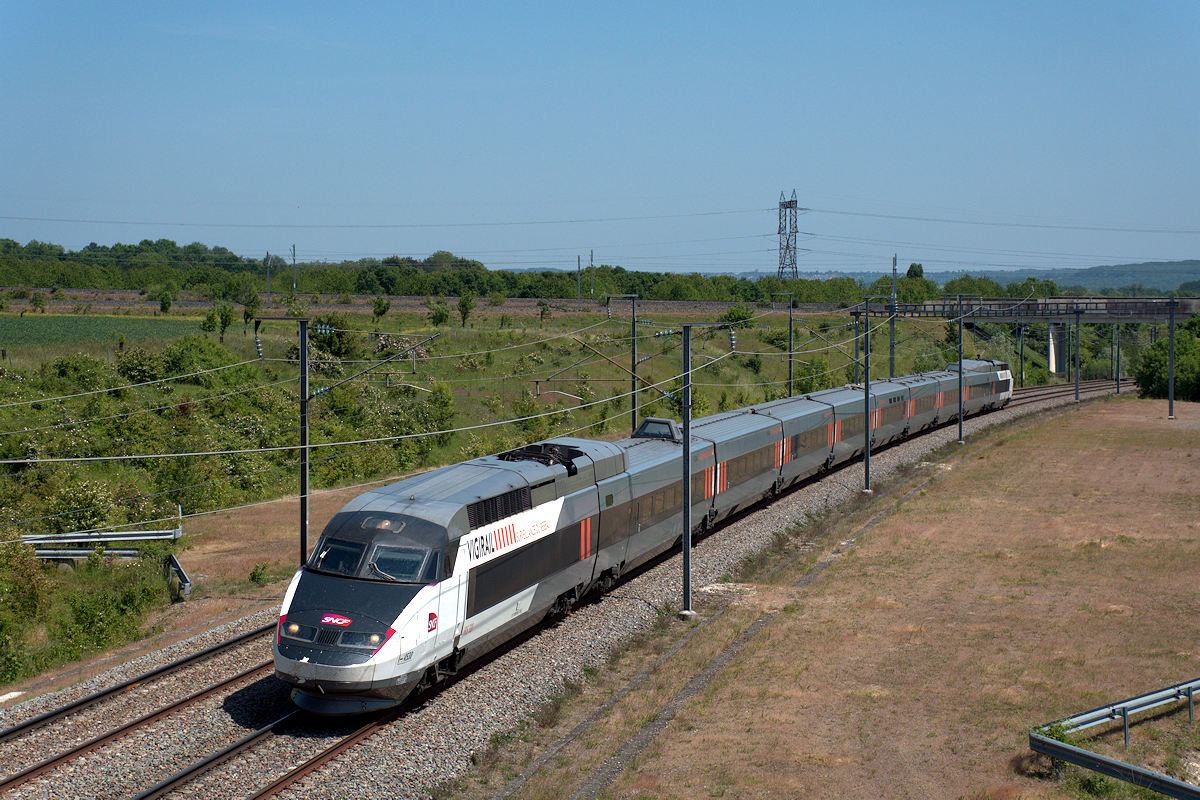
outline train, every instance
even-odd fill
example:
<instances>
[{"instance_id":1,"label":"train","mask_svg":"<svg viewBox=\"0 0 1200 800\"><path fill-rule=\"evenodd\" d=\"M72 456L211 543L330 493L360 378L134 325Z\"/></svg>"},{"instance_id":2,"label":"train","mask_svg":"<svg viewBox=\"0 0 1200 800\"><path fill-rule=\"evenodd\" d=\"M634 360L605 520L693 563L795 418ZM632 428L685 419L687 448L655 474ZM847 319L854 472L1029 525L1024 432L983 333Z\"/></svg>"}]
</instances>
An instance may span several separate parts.
<instances>
[{"instance_id":1,"label":"train","mask_svg":"<svg viewBox=\"0 0 1200 800\"><path fill-rule=\"evenodd\" d=\"M302 709L325 715L357 714L399 704L410 695L448 679L485 654L553 615L567 612L591 592L608 590L624 574L675 546L682 538L682 438L680 422L647 416L630 437L614 442L571 437L555 438L439 468L360 494L332 516L308 559L291 580L281 606L273 649L275 675L292 686L292 701ZM814 475L860 456L868 444L875 447L918 434L957 417L960 399L965 415L1003 407L1012 397L1013 379L1007 363L970 359L936 371L813 392L695 419L691 424L691 519L699 535L737 512Z\"/></svg>"}]
</instances>

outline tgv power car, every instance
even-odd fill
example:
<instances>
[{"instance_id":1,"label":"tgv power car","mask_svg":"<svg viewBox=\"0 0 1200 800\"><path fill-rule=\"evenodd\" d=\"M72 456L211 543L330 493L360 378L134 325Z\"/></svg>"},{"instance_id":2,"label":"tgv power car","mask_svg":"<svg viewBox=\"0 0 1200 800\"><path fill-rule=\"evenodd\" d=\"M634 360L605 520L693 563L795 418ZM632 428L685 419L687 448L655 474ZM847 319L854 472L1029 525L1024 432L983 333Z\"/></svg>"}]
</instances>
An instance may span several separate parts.
<instances>
[{"instance_id":1,"label":"tgv power car","mask_svg":"<svg viewBox=\"0 0 1200 800\"><path fill-rule=\"evenodd\" d=\"M576 438L557 438L434 470L358 496L331 518L306 564L295 575L283 601L274 651L277 676L293 685L293 702L320 714L356 713L398 703L413 691L455 674L459 668L554 612L567 610L590 590L609 588L621 574L673 546L682 536L682 445L677 422L648 417L633 436L614 443ZM695 420L692 425L692 518L698 530L706 528L744 507L864 451L868 429L875 447L953 419L959 408L957 363L942 371L871 383L864 411L864 388L850 386L779 400ZM1012 396L1012 377L1006 363L968 360L963 368L962 406L967 414L1004 406Z\"/></svg>"}]
</instances>

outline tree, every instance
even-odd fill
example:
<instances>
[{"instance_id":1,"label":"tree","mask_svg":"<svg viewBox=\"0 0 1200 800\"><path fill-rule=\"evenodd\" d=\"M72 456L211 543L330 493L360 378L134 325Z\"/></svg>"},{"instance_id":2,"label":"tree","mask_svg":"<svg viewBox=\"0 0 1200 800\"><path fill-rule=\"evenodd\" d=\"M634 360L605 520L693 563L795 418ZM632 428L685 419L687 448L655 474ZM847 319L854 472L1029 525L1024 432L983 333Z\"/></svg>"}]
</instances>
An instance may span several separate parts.
<instances>
[{"instance_id":1,"label":"tree","mask_svg":"<svg viewBox=\"0 0 1200 800\"><path fill-rule=\"evenodd\" d=\"M439 296L436 299L427 297L425 303L428 310L427 317L432 325L439 327L447 323L450 317L450 310L443 298Z\"/></svg>"},{"instance_id":2,"label":"tree","mask_svg":"<svg viewBox=\"0 0 1200 800\"><path fill-rule=\"evenodd\" d=\"M549 303L544 299L539 299L538 302L539 316L539 320L543 322L551 316L551 309Z\"/></svg>"},{"instance_id":3,"label":"tree","mask_svg":"<svg viewBox=\"0 0 1200 800\"><path fill-rule=\"evenodd\" d=\"M219 339L223 344L224 333L233 322L235 317L233 307L228 303L222 302L217 305L216 311L218 317Z\"/></svg>"},{"instance_id":4,"label":"tree","mask_svg":"<svg viewBox=\"0 0 1200 800\"><path fill-rule=\"evenodd\" d=\"M243 314L244 323L248 325L251 320L256 316L261 304L261 299L257 293L253 293L244 297L242 301L244 305Z\"/></svg>"},{"instance_id":5,"label":"tree","mask_svg":"<svg viewBox=\"0 0 1200 800\"><path fill-rule=\"evenodd\" d=\"M373 300L373 314L374 322L377 324L383 316L387 314L390 309L390 300L381 295L376 295Z\"/></svg>"},{"instance_id":6,"label":"tree","mask_svg":"<svg viewBox=\"0 0 1200 800\"><path fill-rule=\"evenodd\" d=\"M947 294L979 295L990 298L1007 296L1007 292L995 281L986 277L974 277L965 274L949 281L943 286L943 291Z\"/></svg>"},{"instance_id":7,"label":"tree","mask_svg":"<svg viewBox=\"0 0 1200 800\"><path fill-rule=\"evenodd\" d=\"M731 306L724 312L716 318L719 323L725 323L730 329L739 328L745 328L750 327L750 321L753 316L752 310L744 304L739 303Z\"/></svg>"},{"instance_id":8,"label":"tree","mask_svg":"<svg viewBox=\"0 0 1200 800\"><path fill-rule=\"evenodd\" d=\"M1188 330L1190 322L1177 328L1175 339L1175 399L1186 401L1200 401L1200 340ZM1165 398L1168 394L1169 360L1169 344L1167 336L1163 336L1143 355L1134 372L1140 393L1150 397Z\"/></svg>"},{"instance_id":9,"label":"tree","mask_svg":"<svg viewBox=\"0 0 1200 800\"><path fill-rule=\"evenodd\" d=\"M47 303L46 296L40 292L34 292L30 298L30 305L35 309L44 313Z\"/></svg>"},{"instance_id":10,"label":"tree","mask_svg":"<svg viewBox=\"0 0 1200 800\"><path fill-rule=\"evenodd\" d=\"M476 304L474 298L468 295L464 294L460 296L457 306L458 312L461 318L461 325L465 328L467 320Z\"/></svg>"},{"instance_id":11,"label":"tree","mask_svg":"<svg viewBox=\"0 0 1200 800\"><path fill-rule=\"evenodd\" d=\"M906 273L906 277L911 278L920 279L924 279L923 266L921 263L917 263L911 263Z\"/></svg>"},{"instance_id":12,"label":"tree","mask_svg":"<svg viewBox=\"0 0 1200 800\"><path fill-rule=\"evenodd\" d=\"M202 331L209 333L215 332L219 324L219 320L217 312L215 308L210 308L200 326Z\"/></svg>"},{"instance_id":13,"label":"tree","mask_svg":"<svg viewBox=\"0 0 1200 800\"><path fill-rule=\"evenodd\" d=\"M339 359L354 359L360 357L362 350L362 342L351 330L351 321L349 316L341 313L331 313L313 317L313 325L310 329L310 341L313 346L328 353ZM317 332L319 328L329 332Z\"/></svg>"}]
</instances>

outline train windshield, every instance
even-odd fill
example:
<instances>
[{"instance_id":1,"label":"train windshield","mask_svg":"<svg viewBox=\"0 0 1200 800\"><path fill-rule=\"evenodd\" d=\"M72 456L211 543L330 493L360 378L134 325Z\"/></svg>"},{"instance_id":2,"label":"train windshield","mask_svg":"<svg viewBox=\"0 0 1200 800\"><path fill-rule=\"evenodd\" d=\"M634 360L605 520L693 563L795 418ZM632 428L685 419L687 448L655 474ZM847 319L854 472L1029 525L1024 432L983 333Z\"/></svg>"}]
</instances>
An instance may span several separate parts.
<instances>
[{"instance_id":1,"label":"train windshield","mask_svg":"<svg viewBox=\"0 0 1200 800\"><path fill-rule=\"evenodd\" d=\"M443 551L446 541L446 530L425 520L401 515L373 512L344 512L336 515L326 527L306 566L315 571L373 580L412 583L428 583L440 580Z\"/></svg>"}]
</instances>

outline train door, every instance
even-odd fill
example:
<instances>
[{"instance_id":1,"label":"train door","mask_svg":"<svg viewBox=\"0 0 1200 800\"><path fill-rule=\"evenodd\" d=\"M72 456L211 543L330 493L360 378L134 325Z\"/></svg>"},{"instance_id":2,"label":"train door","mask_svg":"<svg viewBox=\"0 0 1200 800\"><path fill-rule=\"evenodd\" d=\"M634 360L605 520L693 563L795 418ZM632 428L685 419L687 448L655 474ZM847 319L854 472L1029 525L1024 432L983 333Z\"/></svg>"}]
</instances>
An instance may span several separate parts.
<instances>
[{"instance_id":1,"label":"train door","mask_svg":"<svg viewBox=\"0 0 1200 800\"><path fill-rule=\"evenodd\" d=\"M436 613L430 613L427 623L429 634L435 637L436 652L442 657L450 654L455 648L459 637L462 633L466 604L466 595L469 575L465 574L446 576L438 585L439 591Z\"/></svg>"}]
</instances>

